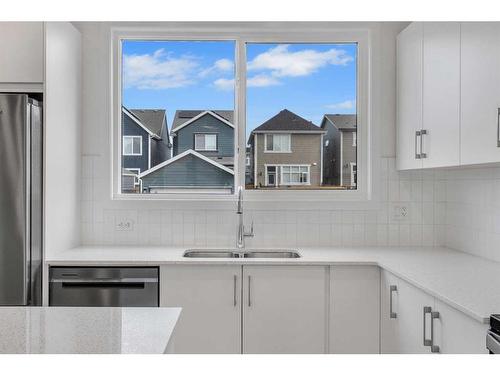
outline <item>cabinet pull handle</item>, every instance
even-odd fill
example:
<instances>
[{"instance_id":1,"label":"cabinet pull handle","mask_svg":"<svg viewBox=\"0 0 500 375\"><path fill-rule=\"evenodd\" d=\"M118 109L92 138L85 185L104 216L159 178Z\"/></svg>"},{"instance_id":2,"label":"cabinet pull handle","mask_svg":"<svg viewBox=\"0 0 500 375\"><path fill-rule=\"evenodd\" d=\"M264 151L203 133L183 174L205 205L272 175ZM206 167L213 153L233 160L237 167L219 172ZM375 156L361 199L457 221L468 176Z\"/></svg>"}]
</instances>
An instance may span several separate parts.
<instances>
[{"instance_id":1,"label":"cabinet pull handle","mask_svg":"<svg viewBox=\"0 0 500 375\"><path fill-rule=\"evenodd\" d=\"M251 307L251 277L249 274L248 279L248 307Z\"/></svg>"},{"instance_id":2,"label":"cabinet pull handle","mask_svg":"<svg viewBox=\"0 0 500 375\"><path fill-rule=\"evenodd\" d=\"M233 306L237 306L237 275L234 275L233 278Z\"/></svg>"},{"instance_id":3,"label":"cabinet pull handle","mask_svg":"<svg viewBox=\"0 0 500 375\"><path fill-rule=\"evenodd\" d=\"M432 312L432 308L429 306L424 306L423 309L423 345L426 346L432 346L432 340L427 339L426 336L426 314L430 313Z\"/></svg>"},{"instance_id":4,"label":"cabinet pull handle","mask_svg":"<svg viewBox=\"0 0 500 375\"><path fill-rule=\"evenodd\" d=\"M418 137L421 137L421 132L419 131L415 131L415 142L414 146L415 150L415 159L420 159L421 157L420 153L418 151ZM421 141L420 142L420 147L421 145ZM421 140L421 138L419 139Z\"/></svg>"},{"instance_id":5,"label":"cabinet pull handle","mask_svg":"<svg viewBox=\"0 0 500 375\"><path fill-rule=\"evenodd\" d=\"M390 285L390 318L392 319L396 319L397 317L397 313L393 311L393 292L396 292L397 290L397 286L395 285Z\"/></svg>"},{"instance_id":6,"label":"cabinet pull handle","mask_svg":"<svg viewBox=\"0 0 500 375\"><path fill-rule=\"evenodd\" d=\"M423 136L428 134L427 130L423 129L420 132L420 158L427 158L427 154L423 152Z\"/></svg>"},{"instance_id":7,"label":"cabinet pull handle","mask_svg":"<svg viewBox=\"0 0 500 375\"><path fill-rule=\"evenodd\" d=\"M497 147L500 147L500 107L498 108L497 109Z\"/></svg>"},{"instance_id":8,"label":"cabinet pull handle","mask_svg":"<svg viewBox=\"0 0 500 375\"><path fill-rule=\"evenodd\" d=\"M440 313L436 311L432 311L431 314L431 352L434 353L438 353L440 352L440 348L439 346L434 344L434 319L439 319L440 317Z\"/></svg>"}]
</instances>

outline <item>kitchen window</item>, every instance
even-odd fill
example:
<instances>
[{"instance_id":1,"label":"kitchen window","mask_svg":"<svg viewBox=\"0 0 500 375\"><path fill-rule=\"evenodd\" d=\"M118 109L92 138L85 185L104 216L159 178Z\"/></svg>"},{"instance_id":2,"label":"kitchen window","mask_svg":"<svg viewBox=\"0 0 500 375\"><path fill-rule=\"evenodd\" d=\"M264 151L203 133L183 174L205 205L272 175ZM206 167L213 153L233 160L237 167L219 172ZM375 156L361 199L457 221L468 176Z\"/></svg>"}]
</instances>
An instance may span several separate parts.
<instances>
[{"instance_id":1,"label":"kitchen window","mask_svg":"<svg viewBox=\"0 0 500 375\"><path fill-rule=\"evenodd\" d=\"M177 193L165 199L191 199L198 194L210 200L213 193L235 195L237 185L249 190L247 197L265 200L298 199L369 200L371 188L371 166L369 156L369 118L368 105L370 39L367 31L351 29L327 31L321 28L292 28L276 24L269 35L258 27L227 29L221 24L221 30L203 26L192 29L182 27L174 32L170 30L112 28L115 79L114 94L115 111L113 115L115 133L119 140L127 129L119 119L124 108L132 113L134 120L147 134L142 146L144 168L141 164L142 195L153 193ZM137 167L127 158L130 145L113 158L113 191L120 195L120 170ZM165 129L161 131L146 122L154 116L145 112L152 107L164 111ZM352 162L357 166L355 180L346 176ZM159 146L164 149L162 158L149 154ZM351 139L353 150L345 140L348 133L357 135ZM214 122L225 125L219 129L210 128ZM268 193L267 185L274 185L274 193ZM302 40L294 41L298 34L304 36ZM198 165L194 169L186 167L191 163ZM250 153L252 160L245 159ZM266 165L276 167L268 170Z\"/></svg>"},{"instance_id":2,"label":"kitchen window","mask_svg":"<svg viewBox=\"0 0 500 375\"><path fill-rule=\"evenodd\" d=\"M141 156L142 154L142 136L123 136L123 155L126 156Z\"/></svg>"},{"instance_id":3,"label":"kitchen window","mask_svg":"<svg viewBox=\"0 0 500 375\"><path fill-rule=\"evenodd\" d=\"M217 151L217 135L215 134L195 134L195 150L198 151Z\"/></svg>"},{"instance_id":4,"label":"kitchen window","mask_svg":"<svg viewBox=\"0 0 500 375\"><path fill-rule=\"evenodd\" d=\"M278 152L286 153L291 152L291 138L290 134L266 134L265 139L265 146L266 152Z\"/></svg>"}]
</instances>

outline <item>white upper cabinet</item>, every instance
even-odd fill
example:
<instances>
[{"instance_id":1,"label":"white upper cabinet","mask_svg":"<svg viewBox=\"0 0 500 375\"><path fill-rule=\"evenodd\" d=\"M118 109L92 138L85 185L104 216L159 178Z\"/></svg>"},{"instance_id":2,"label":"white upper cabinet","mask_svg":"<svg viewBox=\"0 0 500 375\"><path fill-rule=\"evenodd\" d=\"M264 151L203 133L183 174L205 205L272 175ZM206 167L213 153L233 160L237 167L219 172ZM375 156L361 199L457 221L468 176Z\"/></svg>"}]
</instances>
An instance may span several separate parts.
<instances>
[{"instance_id":1,"label":"white upper cabinet","mask_svg":"<svg viewBox=\"0 0 500 375\"><path fill-rule=\"evenodd\" d=\"M0 22L0 83L42 83L44 80L44 27L42 22Z\"/></svg>"},{"instance_id":2,"label":"white upper cabinet","mask_svg":"<svg viewBox=\"0 0 500 375\"><path fill-rule=\"evenodd\" d=\"M421 137L421 158L424 168L441 167L458 165L460 161L459 149L460 135L460 24L456 22L425 22L423 28L423 127Z\"/></svg>"},{"instance_id":3,"label":"white upper cabinet","mask_svg":"<svg viewBox=\"0 0 500 375\"><path fill-rule=\"evenodd\" d=\"M500 22L474 22L472 23L462 23L461 28L461 128L461 163L465 165L487 163L500 161L500 147L498 147L498 128L500 101Z\"/></svg>"},{"instance_id":4,"label":"white upper cabinet","mask_svg":"<svg viewBox=\"0 0 500 375\"><path fill-rule=\"evenodd\" d=\"M421 159L417 157L419 145L419 140L417 134L422 128L422 65L423 43L423 22L416 22L411 24L398 35L397 42L397 169L415 169L423 167Z\"/></svg>"},{"instance_id":5,"label":"white upper cabinet","mask_svg":"<svg viewBox=\"0 0 500 375\"><path fill-rule=\"evenodd\" d=\"M431 22L422 23L417 22L410 25L398 35L397 72L398 83L397 90L397 169L410 169L444 167L500 162L500 23L479 22L475 23Z\"/></svg>"}]
</instances>

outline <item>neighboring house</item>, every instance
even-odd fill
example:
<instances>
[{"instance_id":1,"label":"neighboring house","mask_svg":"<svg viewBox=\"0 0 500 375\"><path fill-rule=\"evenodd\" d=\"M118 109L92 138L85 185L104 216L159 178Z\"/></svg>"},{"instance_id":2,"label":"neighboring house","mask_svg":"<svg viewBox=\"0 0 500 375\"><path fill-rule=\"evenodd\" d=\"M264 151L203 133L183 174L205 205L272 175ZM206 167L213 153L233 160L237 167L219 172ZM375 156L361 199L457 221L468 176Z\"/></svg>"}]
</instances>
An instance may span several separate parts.
<instances>
[{"instance_id":1,"label":"neighboring house","mask_svg":"<svg viewBox=\"0 0 500 375\"><path fill-rule=\"evenodd\" d=\"M121 186L123 194L124 193L138 193L140 188L139 180L138 179L138 175L134 172L130 170L124 169L122 169L122 181Z\"/></svg>"},{"instance_id":2,"label":"neighboring house","mask_svg":"<svg viewBox=\"0 0 500 375\"><path fill-rule=\"evenodd\" d=\"M254 176L253 167L253 162L254 158L253 157L252 148L247 146L246 148L245 165L245 184L248 185L253 185Z\"/></svg>"},{"instance_id":3,"label":"neighboring house","mask_svg":"<svg viewBox=\"0 0 500 375\"><path fill-rule=\"evenodd\" d=\"M211 110L177 110L171 127L173 157L166 161L140 174L139 178L142 182L142 192L160 192L186 188L207 190L234 189L234 136L233 111Z\"/></svg>"},{"instance_id":4,"label":"neighboring house","mask_svg":"<svg viewBox=\"0 0 500 375\"><path fill-rule=\"evenodd\" d=\"M234 136L233 111L223 110L177 110L171 128L171 134L173 141L173 156L178 155L189 149L193 150L227 167L234 168Z\"/></svg>"},{"instance_id":5,"label":"neighboring house","mask_svg":"<svg viewBox=\"0 0 500 375\"><path fill-rule=\"evenodd\" d=\"M161 193L169 191L181 190L187 187L205 192L212 190L226 189L232 191L234 184L234 171L231 169L195 151L190 149L150 169L139 175L141 182L143 192L152 193Z\"/></svg>"},{"instance_id":6,"label":"neighboring house","mask_svg":"<svg viewBox=\"0 0 500 375\"><path fill-rule=\"evenodd\" d=\"M137 175L163 162L171 157L171 145L168 130L165 110L141 109L128 109L122 106L122 169L129 171ZM130 175L122 176L126 179ZM139 181L136 179L137 186Z\"/></svg>"},{"instance_id":7,"label":"neighboring house","mask_svg":"<svg viewBox=\"0 0 500 375\"><path fill-rule=\"evenodd\" d=\"M307 186L320 186L322 182L322 140L325 132L311 122L285 109L252 131L250 136L249 143L253 150L254 187Z\"/></svg>"},{"instance_id":8,"label":"neighboring house","mask_svg":"<svg viewBox=\"0 0 500 375\"><path fill-rule=\"evenodd\" d=\"M325 130L323 153L323 177L325 185L355 187L357 184L357 126L356 115L330 114L325 114L321 124L321 129Z\"/></svg>"}]
</instances>

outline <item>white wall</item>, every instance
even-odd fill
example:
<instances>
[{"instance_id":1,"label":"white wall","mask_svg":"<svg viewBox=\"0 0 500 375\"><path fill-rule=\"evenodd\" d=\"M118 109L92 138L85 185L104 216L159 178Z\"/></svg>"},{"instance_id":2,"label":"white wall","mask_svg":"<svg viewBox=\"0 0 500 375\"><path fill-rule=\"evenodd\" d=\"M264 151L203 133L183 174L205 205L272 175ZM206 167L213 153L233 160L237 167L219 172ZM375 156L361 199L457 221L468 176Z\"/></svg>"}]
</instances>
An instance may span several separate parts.
<instances>
[{"instance_id":1,"label":"white wall","mask_svg":"<svg viewBox=\"0 0 500 375\"><path fill-rule=\"evenodd\" d=\"M332 28L369 28L372 34L373 74L378 86L373 88L374 95L372 105L378 105L374 120L377 126L376 139L381 143L380 152L383 157L376 161L380 166L380 172L374 179L380 194L380 205L367 208L321 208L293 210L290 206L286 210L268 209L264 206L245 212L247 221L255 218L255 238L249 241L249 246L391 245L428 245L441 244L443 227L438 219L443 215L434 211L435 197L441 197L439 184L435 184L434 174L426 172L398 173L395 169L395 39L398 32L405 27L407 23L332 24ZM110 24L100 23L83 23L78 25L83 34L83 90L82 205L82 244L135 244L201 246L230 246L234 244L236 233L235 207L206 205L197 208L167 201L111 201L110 106ZM410 214L408 218L402 221L394 220L393 211L399 205L408 205ZM124 220L132 221L134 225L131 231L116 231L116 224Z\"/></svg>"},{"instance_id":2,"label":"white wall","mask_svg":"<svg viewBox=\"0 0 500 375\"><path fill-rule=\"evenodd\" d=\"M46 33L45 112L45 252L48 254L77 246L81 241L81 167L81 111L82 105L81 94L82 90L81 35L70 23L48 22L46 26Z\"/></svg>"}]
</instances>

